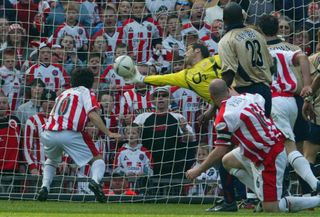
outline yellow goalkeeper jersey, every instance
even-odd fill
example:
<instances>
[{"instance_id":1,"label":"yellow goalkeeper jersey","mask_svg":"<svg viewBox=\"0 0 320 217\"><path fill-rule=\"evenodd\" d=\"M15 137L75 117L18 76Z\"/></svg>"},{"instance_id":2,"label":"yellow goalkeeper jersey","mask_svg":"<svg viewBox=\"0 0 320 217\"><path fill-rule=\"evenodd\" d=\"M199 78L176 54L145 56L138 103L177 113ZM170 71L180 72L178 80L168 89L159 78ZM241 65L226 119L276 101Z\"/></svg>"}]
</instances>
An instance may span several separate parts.
<instances>
[{"instance_id":1,"label":"yellow goalkeeper jersey","mask_svg":"<svg viewBox=\"0 0 320 217\"><path fill-rule=\"evenodd\" d=\"M209 57L202 60L196 64L192 67L181 71L180 72L163 75L153 75L144 77L144 82L148 84L159 86L167 85L176 86L189 89L195 92L201 97L208 102L212 101L210 97L209 89L209 85L212 80L217 78L221 78L221 61L219 55L214 55L216 56Z\"/></svg>"}]
</instances>

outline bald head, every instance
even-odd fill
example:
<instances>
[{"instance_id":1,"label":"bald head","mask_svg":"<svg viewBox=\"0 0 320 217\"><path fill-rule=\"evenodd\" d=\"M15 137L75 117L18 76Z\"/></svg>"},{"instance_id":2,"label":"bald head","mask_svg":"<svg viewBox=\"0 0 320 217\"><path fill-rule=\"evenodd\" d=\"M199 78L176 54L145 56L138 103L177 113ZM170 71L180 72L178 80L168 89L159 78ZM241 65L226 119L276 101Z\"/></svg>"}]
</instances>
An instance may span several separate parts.
<instances>
[{"instance_id":1,"label":"bald head","mask_svg":"<svg viewBox=\"0 0 320 217\"><path fill-rule=\"evenodd\" d=\"M238 24L242 24L244 17L243 19L242 9L240 5L234 2L231 2L227 4L223 11L223 20L226 26L227 25Z\"/></svg>"},{"instance_id":2,"label":"bald head","mask_svg":"<svg viewBox=\"0 0 320 217\"><path fill-rule=\"evenodd\" d=\"M220 105L221 101L227 99L229 95L229 91L228 87L223 79L216 79L212 80L209 86L209 89L210 95L215 104L218 106Z\"/></svg>"}]
</instances>

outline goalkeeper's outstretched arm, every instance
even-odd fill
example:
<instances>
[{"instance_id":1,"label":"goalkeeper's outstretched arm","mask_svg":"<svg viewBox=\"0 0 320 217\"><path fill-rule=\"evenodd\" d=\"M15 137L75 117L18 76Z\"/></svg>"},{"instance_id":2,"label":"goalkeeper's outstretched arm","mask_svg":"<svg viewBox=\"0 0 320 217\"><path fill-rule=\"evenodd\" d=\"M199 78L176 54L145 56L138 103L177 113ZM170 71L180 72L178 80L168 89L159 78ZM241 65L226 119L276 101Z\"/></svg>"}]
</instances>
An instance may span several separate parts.
<instances>
[{"instance_id":1,"label":"goalkeeper's outstretched arm","mask_svg":"<svg viewBox=\"0 0 320 217\"><path fill-rule=\"evenodd\" d=\"M189 87L185 79L185 70L180 71L180 72L162 75L155 75L145 76L141 75L137 68L136 71L136 73L133 79L133 83L144 83L159 86L169 85L172 86L176 86L184 88L189 88Z\"/></svg>"}]
</instances>

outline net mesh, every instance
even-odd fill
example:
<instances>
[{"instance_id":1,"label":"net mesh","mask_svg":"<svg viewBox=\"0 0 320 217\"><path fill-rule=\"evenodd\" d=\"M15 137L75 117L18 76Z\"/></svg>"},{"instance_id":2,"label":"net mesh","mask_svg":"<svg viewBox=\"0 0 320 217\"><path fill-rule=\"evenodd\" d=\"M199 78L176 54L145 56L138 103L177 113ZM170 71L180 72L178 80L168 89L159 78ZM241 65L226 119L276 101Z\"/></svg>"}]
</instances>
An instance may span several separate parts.
<instances>
[{"instance_id":1,"label":"net mesh","mask_svg":"<svg viewBox=\"0 0 320 217\"><path fill-rule=\"evenodd\" d=\"M70 87L70 76L73 70L79 67L89 67L96 75L92 90L97 94L102 110L101 115L107 127L113 132L118 132L128 137L138 132L137 144L130 144L126 141L117 142L101 135L91 123L87 123L86 130L91 136L106 165L103 188L110 201L119 201L114 195L131 196L123 201L154 201L161 200L165 202L178 198L175 202L206 202L206 198L216 198L222 195L218 166L210 169L192 182L185 179L185 171L197 165L205 159L213 148L214 131L212 120L206 125L199 125L197 118L208 108L208 103L190 90L184 88L166 87L158 93L153 86L125 84L124 80L115 73L112 67L113 59L123 54L128 54L134 59L141 73L145 75L178 72L184 68L184 58L188 45L200 40L208 47L211 55L217 54L217 45L223 33L222 8L226 1L199 1L180 0L176 1L69 1L50 0L46 1L6 0L1 3L0 16L0 57L2 65L0 69L1 92L0 109L1 114L0 125L0 192L2 198L35 199L35 195L42 183L43 166L46 158L43 145L39 141L48 112L53 106L47 101L52 97L43 95L44 88L49 94L59 95L62 90ZM246 24L255 25L261 15L271 13L280 18L279 35L285 40L298 46L309 55L317 52L319 18L320 14L319 5L316 1L289 1L257 0L253 1L239 0L246 17ZM56 200L72 200L89 201L94 199L88 187L88 178L91 174L89 165L79 168L66 152L62 157L50 190L50 198ZM299 187L293 174L290 181L289 190L294 194L300 194ZM132 127L132 122L138 123L144 127ZM162 110L165 114L158 115L155 111Z\"/></svg>"}]
</instances>

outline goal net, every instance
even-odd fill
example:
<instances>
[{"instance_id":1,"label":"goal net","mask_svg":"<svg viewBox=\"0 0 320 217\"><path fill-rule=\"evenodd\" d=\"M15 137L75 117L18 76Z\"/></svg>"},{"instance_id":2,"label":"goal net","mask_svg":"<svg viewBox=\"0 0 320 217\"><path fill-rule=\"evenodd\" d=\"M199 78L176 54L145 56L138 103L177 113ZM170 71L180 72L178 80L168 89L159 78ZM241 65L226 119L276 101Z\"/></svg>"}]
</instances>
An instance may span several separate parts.
<instances>
[{"instance_id":1,"label":"goal net","mask_svg":"<svg viewBox=\"0 0 320 217\"><path fill-rule=\"evenodd\" d=\"M7 0L1 2L0 17L0 90L0 198L11 199L35 199L42 183L43 167L47 158L42 144L39 139L55 99L64 90L70 88L70 78L74 69L87 66L94 73L95 78L92 89L101 105L100 114L105 124L112 132L122 134L124 139L117 141L106 137L89 121L84 129L92 138L99 153L106 165L102 186L109 201L118 201L120 197L124 201L148 201L212 203L214 199L223 196L219 172L220 165L216 165L192 181L186 179L185 172L203 162L214 147L215 133L212 120L205 124L199 123L198 119L209 107L209 103L187 87L140 85L129 84L116 74L112 66L115 58L123 54L131 55L142 75L160 75L178 72L187 67L184 59L189 45L198 42L206 45L211 55L217 54L218 43L223 34L223 7L229 1L181 0L124 0L120 1L86 0ZM320 10L318 1L257 1L237 0L243 9L245 20L248 25L255 25L263 14L273 14L279 18L279 35L285 40L298 46L308 55L317 53L318 31L320 24ZM63 153L60 163L56 170L56 175L50 189L49 200L64 200L93 201L94 197L88 186L88 181L91 175L90 164L79 168L68 153ZM290 187L291 193L300 193L295 176L291 175ZM61 113L68 112L72 115L71 106L67 102L58 108ZM194 82L200 82L203 77L194 77ZM166 83L165 79L159 78L158 84Z\"/></svg>"}]
</instances>

